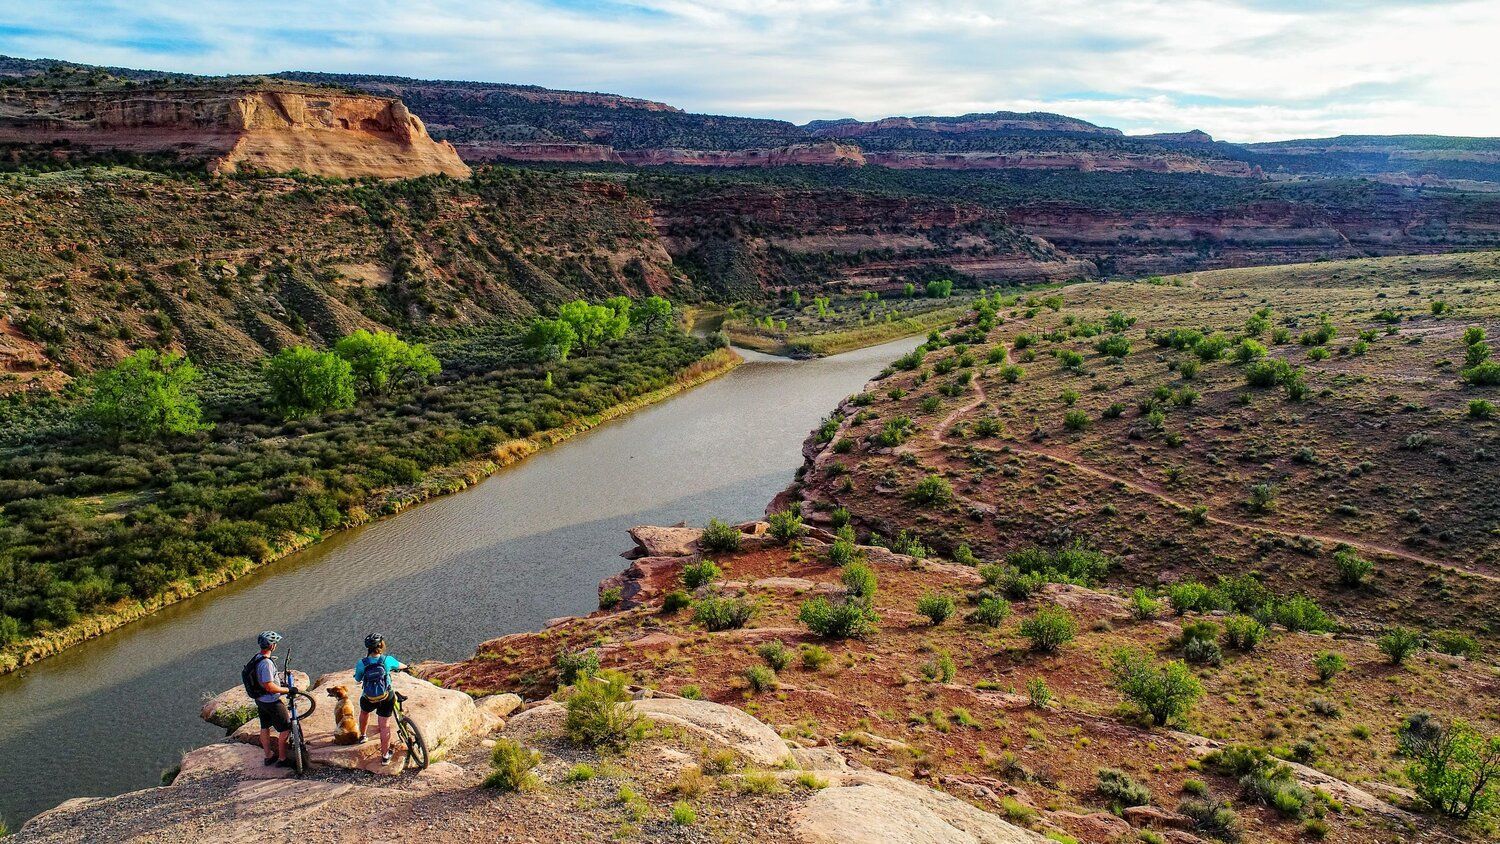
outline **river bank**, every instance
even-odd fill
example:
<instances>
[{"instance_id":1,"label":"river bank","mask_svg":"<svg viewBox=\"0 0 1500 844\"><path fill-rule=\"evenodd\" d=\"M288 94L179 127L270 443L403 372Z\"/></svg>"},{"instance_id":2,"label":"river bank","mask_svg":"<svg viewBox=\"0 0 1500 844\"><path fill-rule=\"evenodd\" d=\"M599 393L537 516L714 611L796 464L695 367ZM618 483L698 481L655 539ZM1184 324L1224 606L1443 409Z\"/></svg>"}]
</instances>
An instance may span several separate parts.
<instances>
[{"instance_id":1,"label":"river bank","mask_svg":"<svg viewBox=\"0 0 1500 844\"><path fill-rule=\"evenodd\" d=\"M355 514L341 529L359 526L375 519L396 515L425 500L467 489L497 471L605 423L723 375L744 362L731 348L717 349L684 370L673 383L560 427L499 444L486 459L469 461L431 471L416 484L385 491L371 501L361 514ZM73 646L143 618L186 599L212 590L321 542L340 530L298 535L275 544L269 556L258 562L239 557L231 566L170 584L165 591L148 599L122 601L104 613L92 615L62 629L21 640L0 651L0 676L28 666Z\"/></svg>"}]
</instances>

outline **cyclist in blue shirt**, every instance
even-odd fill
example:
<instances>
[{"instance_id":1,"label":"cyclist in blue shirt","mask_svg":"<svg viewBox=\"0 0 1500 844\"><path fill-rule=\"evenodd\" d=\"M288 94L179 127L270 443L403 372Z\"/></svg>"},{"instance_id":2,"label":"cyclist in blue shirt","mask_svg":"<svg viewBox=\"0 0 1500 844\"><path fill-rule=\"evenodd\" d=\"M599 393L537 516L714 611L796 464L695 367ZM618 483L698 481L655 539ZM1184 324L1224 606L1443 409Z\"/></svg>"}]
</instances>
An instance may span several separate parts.
<instances>
[{"instance_id":1,"label":"cyclist in blue shirt","mask_svg":"<svg viewBox=\"0 0 1500 844\"><path fill-rule=\"evenodd\" d=\"M385 652L385 642L381 634L371 633L364 640L368 655L359 661L354 670L354 679L362 684L362 692L360 700L359 741L365 741L368 720L371 712L377 713L382 764L388 764L392 759L390 719L394 712L395 693L392 687L392 677L395 672L405 670L407 666Z\"/></svg>"}]
</instances>

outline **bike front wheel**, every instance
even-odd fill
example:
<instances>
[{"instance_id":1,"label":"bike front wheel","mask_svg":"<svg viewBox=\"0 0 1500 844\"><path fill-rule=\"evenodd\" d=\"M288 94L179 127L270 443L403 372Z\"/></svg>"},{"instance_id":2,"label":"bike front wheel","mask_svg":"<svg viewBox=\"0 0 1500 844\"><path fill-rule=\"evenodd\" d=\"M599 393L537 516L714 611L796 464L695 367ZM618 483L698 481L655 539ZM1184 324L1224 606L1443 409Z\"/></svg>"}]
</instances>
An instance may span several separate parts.
<instances>
[{"instance_id":1,"label":"bike front wheel","mask_svg":"<svg viewBox=\"0 0 1500 844\"><path fill-rule=\"evenodd\" d=\"M418 727L412 720L403 715L397 719L398 731L407 751L406 758L403 764L421 770L427 768L429 761L428 747Z\"/></svg>"}]
</instances>

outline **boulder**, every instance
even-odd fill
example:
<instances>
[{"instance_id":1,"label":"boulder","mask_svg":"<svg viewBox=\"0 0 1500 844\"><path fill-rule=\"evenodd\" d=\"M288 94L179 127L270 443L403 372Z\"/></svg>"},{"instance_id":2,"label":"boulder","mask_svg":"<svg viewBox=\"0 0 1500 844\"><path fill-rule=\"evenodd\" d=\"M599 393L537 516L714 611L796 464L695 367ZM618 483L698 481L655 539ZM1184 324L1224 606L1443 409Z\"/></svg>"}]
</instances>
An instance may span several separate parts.
<instances>
[{"instance_id":1,"label":"boulder","mask_svg":"<svg viewBox=\"0 0 1500 844\"><path fill-rule=\"evenodd\" d=\"M830 786L817 792L795 815L795 839L804 844L884 844L897 841L907 844L1044 844L1048 840L943 792L878 772L862 771L847 774L829 773Z\"/></svg>"},{"instance_id":2,"label":"boulder","mask_svg":"<svg viewBox=\"0 0 1500 844\"><path fill-rule=\"evenodd\" d=\"M1106 812L1099 812L1084 814L1066 811L1055 811L1050 813L1047 819L1068 833L1082 840L1091 841L1114 841L1131 834L1131 825L1121 818Z\"/></svg>"},{"instance_id":3,"label":"boulder","mask_svg":"<svg viewBox=\"0 0 1500 844\"><path fill-rule=\"evenodd\" d=\"M178 774L173 784L226 772L236 772L241 779L280 779L291 775L291 768L263 765L264 752L258 746L231 741L225 741L198 748L187 753L182 757Z\"/></svg>"},{"instance_id":4,"label":"boulder","mask_svg":"<svg viewBox=\"0 0 1500 844\"><path fill-rule=\"evenodd\" d=\"M830 747L798 747L792 749L792 755L800 769L807 771L837 771L842 772L851 770L845 757L835 749Z\"/></svg>"},{"instance_id":5,"label":"boulder","mask_svg":"<svg viewBox=\"0 0 1500 844\"><path fill-rule=\"evenodd\" d=\"M405 762L403 751L399 749L390 764L381 765L376 717L372 715L367 733L369 740L362 744L348 745L335 744L335 700L327 695L327 689L336 685L345 686L358 718L358 698L361 691L349 672L337 672L320 676L309 693L317 703L317 710L302 723L313 764L362 769L377 773L397 774L402 770ZM421 730L432 760L439 759L451 745L484 723L473 700L465 693L439 687L405 673L396 673L392 679L393 688L407 697L403 708ZM258 742L258 725L248 724L233 733L235 739L249 743Z\"/></svg>"},{"instance_id":6,"label":"boulder","mask_svg":"<svg viewBox=\"0 0 1500 844\"><path fill-rule=\"evenodd\" d=\"M769 767L780 766L792 758L789 747L771 727L740 709L706 701L677 698L649 698L632 702L638 712L653 721L675 725L707 741L730 748L752 764Z\"/></svg>"},{"instance_id":7,"label":"boulder","mask_svg":"<svg viewBox=\"0 0 1500 844\"><path fill-rule=\"evenodd\" d=\"M228 729L237 728L248 719L255 719L255 710L254 703L244 691L243 686L236 686L212 697L205 699L200 710L200 717L209 723ZM293 669L292 674L299 689L307 689L310 685L310 678L304 673Z\"/></svg>"},{"instance_id":8,"label":"boulder","mask_svg":"<svg viewBox=\"0 0 1500 844\"><path fill-rule=\"evenodd\" d=\"M477 709L500 718L504 718L520 708L524 702L518 695L511 693L489 695L478 699L475 703Z\"/></svg>"},{"instance_id":9,"label":"boulder","mask_svg":"<svg viewBox=\"0 0 1500 844\"><path fill-rule=\"evenodd\" d=\"M629 533L637 544L640 557L687 557L697 553L699 540L702 534L702 530L681 526L668 527L646 526L638 526L630 529Z\"/></svg>"},{"instance_id":10,"label":"boulder","mask_svg":"<svg viewBox=\"0 0 1500 844\"><path fill-rule=\"evenodd\" d=\"M682 564L687 561L682 557L666 556L647 556L634 559L630 566L620 573L600 581L599 588L600 595L608 589L621 588L620 608L627 609L645 604L678 587Z\"/></svg>"},{"instance_id":11,"label":"boulder","mask_svg":"<svg viewBox=\"0 0 1500 844\"><path fill-rule=\"evenodd\" d=\"M1196 826L1196 822L1188 816L1153 806L1126 806L1122 811L1122 817L1132 826L1153 829L1174 829L1191 830Z\"/></svg>"}]
</instances>

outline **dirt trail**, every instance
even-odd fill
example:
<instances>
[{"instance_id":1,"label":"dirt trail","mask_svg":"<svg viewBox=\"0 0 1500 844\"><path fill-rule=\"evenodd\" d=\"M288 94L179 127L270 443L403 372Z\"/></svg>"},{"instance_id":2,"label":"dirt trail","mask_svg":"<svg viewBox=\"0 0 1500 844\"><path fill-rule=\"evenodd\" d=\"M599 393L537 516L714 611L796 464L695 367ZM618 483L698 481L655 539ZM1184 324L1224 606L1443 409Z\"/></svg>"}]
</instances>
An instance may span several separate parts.
<instances>
[{"instance_id":1,"label":"dirt trail","mask_svg":"<svg viewBox=\"0 0 1500 844\"><path fill-rule=\"evenodd\" d=\"M1309 538L1335 544L1341 543L1364 552L1400 559L1463 576L1472 577L1492 582L1500 582L1500 577L1467 569L1405 550L1346 535L1287 530L1261 524L1247 522L1208 513L1204 516L1207 522L1227 527L1293 538ZM1009 441L1009 451L1039 457L1067 467L1075 471L1108 481L1151 496L1168 505L1185 510L1191 506L1175 498L1157 484L1140 479L1130 479L1080 462L1062 449L1022 444L1018 441ZM946 433L958 418L979 408L988 398L982 383L976 379L973 383L977 394L974 399L949 413L928 436L938 445L952 447L961 446L999 454L1003 449L970 443L956 443L947 439ZM960 496L962 501L993 514L994 507Z\"/></svg>"}]
</instances>

